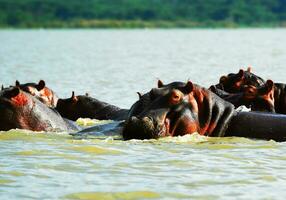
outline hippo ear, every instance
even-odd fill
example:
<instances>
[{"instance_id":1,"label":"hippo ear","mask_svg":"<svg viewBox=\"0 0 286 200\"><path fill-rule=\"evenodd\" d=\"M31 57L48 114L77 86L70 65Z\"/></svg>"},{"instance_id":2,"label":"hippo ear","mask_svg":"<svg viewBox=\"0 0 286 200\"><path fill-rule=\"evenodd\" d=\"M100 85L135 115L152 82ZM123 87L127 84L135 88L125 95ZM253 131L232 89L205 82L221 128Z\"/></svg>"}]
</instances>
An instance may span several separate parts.
<instances>
[{"instance_id":1,"label":"hippo ear","mask_svg":"<svg viewBox=\"0 0 286 200\"><path fill-rule=\"evenodd\" d=\"M192 82L190 81L188 81L184 87L183 89L183 93L188 94L192 92L194 87Z\"/></svg>"},{"instance_id":2,"label":"hippo ear","mask_svg":"<svg viewBox=\"0 0 286 200\"><path fill-rule=\"evenodd\" d=\"M139 92L137 92L137 93L139 97L140 100L142 98L142 94Z\"/></svg>"},{"instance_id":3,"label":"hippo ear","mask_svg":"<svg viewBox=\"0 0 286 200\"><path fill-rule=\"evenodd\" d=\"M16 96L20 93L20 89L17 87L13 87L12 89L5 91L4 96L7 98L12 98Z\"/></svg>"},{"instance_id":4,"label":"hippo ear","mask_svg":"<svg viewBox=\"0 0 286 200\"><path fill-rule=\"evenodd\" d=\"M220 84L224 84L227 80L228 78L226 76L222 76L219 81Z\"/></svg>"},{"instance_id":5,"label":"hippo ear","mask_svg":"<svg viewBox=\"0 0 286 200\"><path fill-rule=\"evenodd\" d=\"M247 72L251 73L252 69L252 68L253 67L249 66L248 65Z\"/></svg>"},{"instance_id":6,"label":"hippo ear","mask_svg":"<svg viewBox=\"0 0 286 200\"><path fill-rule=\"evenodd\" d=\"M86 96L88 97L89 95L90 94L86 92L85 95Z\"/></svg>"},{"instance_id":7,"label":"hippo ear","mask_svg":"<svg viewBox=\"0 0 286 200\"><path fill-rule=\"evenodd\" d=\"M244 74L244 70L242 69L240 69L237 75L238 75L239 78L243 78Z\"/></svg>"},{"instance_id":8,"label":"hippo ear","mask_svg":"<svg viewBox=\"0 0 286 200\"><path fill-rule=\"evenodd\" d=\"M268 94L272 92L274 88L274 84L272 80L267 80L265 84L261 89L260 93L263 95Z\"/></svg>"},{"instance_id":9,"label":"hippo ear","mask_svg":"<svg viewBox=\"0 0 286 200\"><path fill-rule=\"evenodd\" d=\"M164 86L163 82L159 79L157 83L158 88L160 88Z\"/></svg>"},{"instance_id":10,"label":"hippo ear","mask_svg":"<svg viewBox=\"0 0 286 200\"><path fill-rule=\"evenodd\" d=\"M267 85L267 86L272 88L273 86L274 88L274 82L273 81L269 79L269 80L266 81L265 85Z\"/></svg>"},{"instance_id":11,"label":"hippo ear","mask_svg":"<svg viewBox=\"0 0 286 200\"><path fill-rule=\"evenodd\" d=\"M73 91L72 91L72 96L71 97L72 101L77 102L78 100L77 96L75 96L75 92Z\"/></svg>"},{"instance_id":12,"label":"hippo ear","mask_svg":"<svg viewBox=\"0 0 286 200\"><path fill-rule=\"evenodd\" d=\"M2 90L4 90L4 86L2 84L1 89Z\"/></svg>"},{"instance_id":13,"label":"hippo ear","mask_svg":"<svg viewBox=\"0 0 286 200\"><path fill-rule=\"evenodd\" d=\"M17 80L16 79L15 86L18 87L20 86L20 82Z\"/></svg>"},{"instance_id":14,"label":"hippo ear","mask_svg":"<svg viewBox=\"0 0 286 200\"><path fill-rule=\"evenodd\" d=\"M39 91L43 89L44 87L45 89L45 81L44 80L40 80L37 86L37 90Z\"/></svg>"}]
</instances>

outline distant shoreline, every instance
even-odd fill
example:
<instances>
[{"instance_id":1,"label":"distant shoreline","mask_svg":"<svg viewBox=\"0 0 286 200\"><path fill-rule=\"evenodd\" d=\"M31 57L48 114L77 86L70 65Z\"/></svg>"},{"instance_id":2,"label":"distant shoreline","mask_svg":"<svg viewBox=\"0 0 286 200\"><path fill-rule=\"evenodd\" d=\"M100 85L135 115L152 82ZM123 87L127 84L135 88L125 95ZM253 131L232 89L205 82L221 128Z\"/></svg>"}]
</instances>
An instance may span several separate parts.
<instances>
[{"instance_id":1,"label":"distant shoreline","mask_svg":"<svg viewBox=\"0 0 286 200\"><path fill-rule=\"evenodd\" d=\"M4 24L0 24L0 29L4 29L8 28L9 29L44 28L57 28L61 29L78 28L85 29L83 28L88 28L115 29L113 28L120 29L130 29L151 28L149 29L156 28L168 29L175 28L282 28L286 27L286 22L274 23L267 23L245 24L239 24L227 21L216 22L212 21L206 22L196 22L184 20L176 21L166 21L162 20L154 21L130 20L84 20L78 19L80 20L66 21L50 21L42 23L27 23L19 24L15 26Z\"/></svg>"}]
</instances>

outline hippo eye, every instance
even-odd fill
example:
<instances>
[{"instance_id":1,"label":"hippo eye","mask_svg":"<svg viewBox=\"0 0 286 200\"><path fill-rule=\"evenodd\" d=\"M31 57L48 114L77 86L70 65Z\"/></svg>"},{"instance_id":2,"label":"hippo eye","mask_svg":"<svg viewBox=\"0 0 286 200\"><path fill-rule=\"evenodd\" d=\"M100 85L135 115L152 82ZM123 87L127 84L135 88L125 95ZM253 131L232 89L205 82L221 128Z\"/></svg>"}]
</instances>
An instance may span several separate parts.
<instances>
[{"instance_id":1,"label":"hippo eye","mask_svg":"<svg viewBox=\"0 0 286 200\"><path fill-rule=\"evenodd\" d=\"M246 92L250 94L254 94L254 91L252 90L247 90Z\"/></svg>"},{"instance_id":2,"label":"hippo eye","mask_svg":"<svg viewBox=\"0 0 286 200\"><path fill-rule=\"evenodd\" d=\"M245 92L249 94L255 94L256 92L256 88L253 87L253 86L249 86L245 88Z\"/></svg>"},{"instance_id":3,"label":"hippo eye","mask_svg":"<svg viewBox=\"0 0 286 200\"><path fill-rule=\"evenodd\" d=\"M227 77L226 76L222 76L219 81L219 83L223 84L226 83L227 79Z\"/></svg>"}]
</instances>

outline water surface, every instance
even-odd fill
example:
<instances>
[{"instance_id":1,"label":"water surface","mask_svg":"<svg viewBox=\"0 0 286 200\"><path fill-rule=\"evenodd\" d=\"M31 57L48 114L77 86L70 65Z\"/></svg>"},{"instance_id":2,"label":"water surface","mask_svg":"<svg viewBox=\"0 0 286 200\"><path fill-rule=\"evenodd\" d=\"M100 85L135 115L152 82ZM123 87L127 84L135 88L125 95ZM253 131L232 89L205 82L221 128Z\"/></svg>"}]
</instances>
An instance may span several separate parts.
<instances>
[{"instance_id":1,"label":"water surface","mask_svg":"<svg viewBox=\"0 0 286 200\"><path fill-rule=\"evenodd\" d=\"M96 137L81 139L75 138L65 133L36 133L20 130L0 132L0 199L200 199L284 199L286 183L286 144L272 141L261 141L242 138L207 138L196 135L156 140L136 141L123 141L118 137ZM119 106L128 108L138 98L136 92L146 92L155 86L158 78L165 82L190 80L206 87L218 82L220 75L238 71L240 67L252 65L254 72L266 79L270 78L277 82L285 82L286 58L286 29L251 29L229 30L218 29L216 30L19 30L0 30L0 82L6 86L14 83L16 79L23 82L46 80L47 85L54 89L60 97L69 97L72 90L81 95L87 92L92 96Z\"/></svg>"}]
</instances>

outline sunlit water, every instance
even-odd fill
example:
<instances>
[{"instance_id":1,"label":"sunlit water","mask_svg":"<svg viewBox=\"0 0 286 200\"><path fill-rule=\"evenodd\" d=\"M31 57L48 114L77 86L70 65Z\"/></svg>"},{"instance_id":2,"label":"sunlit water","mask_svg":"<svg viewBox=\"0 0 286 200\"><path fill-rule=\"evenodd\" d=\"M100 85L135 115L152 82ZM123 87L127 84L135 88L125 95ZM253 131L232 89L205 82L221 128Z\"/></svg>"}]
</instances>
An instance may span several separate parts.
<instances>
[{"instance_id":1,"label":"sunlit water","mask_svg":"<svg viewBox=\"0 0 286 200\"><path fill-rule=\"evenodd\" d=\"M12 130L0 133L0 199L152 199L284 199L286 195L286 144L272 141L260 141L241 138L209 138L196 135L156 140L136 141L122 141L120 136L75 138L67 133L36 133L20 130ZM252 65L255 72L266 79L270 78L277 82L286 82L285 74L286 68L286 29L247 29L245 30L66 30L0 31L0 83L6 86L13 85L16 79L23 83L45 79L48 86L55 90L60 97L69 97L72 90L81 95L87 92L92 96L116 105L127 108L138 98L136 92L146 92L155 85L158 78L165 82L190 80L206 87L217 82L221 75L238 71L239 67ZM80 120L79 124L90 125L90 121Z\"/></svg>"}]
</instances>

